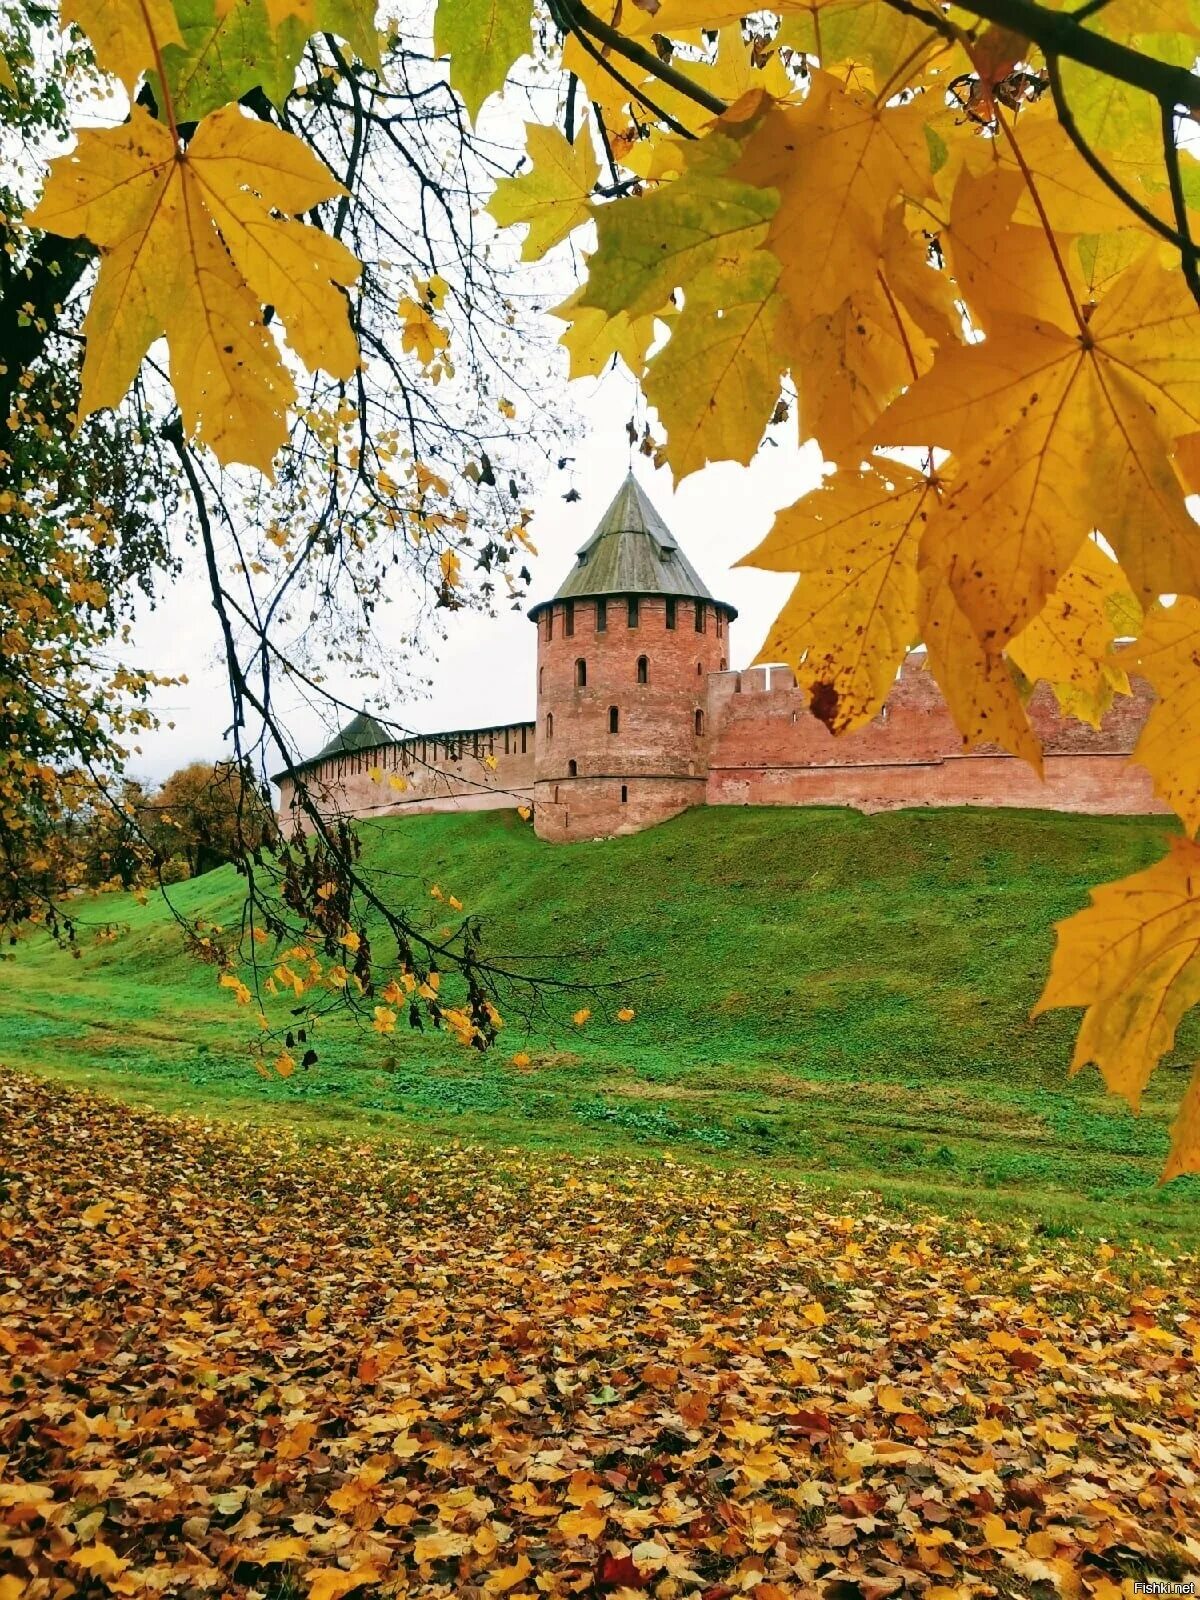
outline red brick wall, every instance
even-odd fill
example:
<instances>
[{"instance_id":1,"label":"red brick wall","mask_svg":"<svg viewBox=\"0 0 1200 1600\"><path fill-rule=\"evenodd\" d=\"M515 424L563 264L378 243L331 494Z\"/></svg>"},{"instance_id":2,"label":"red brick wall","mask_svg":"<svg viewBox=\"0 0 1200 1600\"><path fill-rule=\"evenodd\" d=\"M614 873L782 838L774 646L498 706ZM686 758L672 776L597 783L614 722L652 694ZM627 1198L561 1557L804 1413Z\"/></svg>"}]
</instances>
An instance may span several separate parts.
<instances>
[{"instance_id":1,"label":"red brick wall","mask_svg":"<svg viewBox=\"0 0 1200 1600\"><path fill-rule=\"evenodd\" d=\"M708 740L708 683L728 653L728 621L711 603L704 606L704 630L696 631L694 602L676 600L674 629L666 628L667 604L662 598L640 598L637 626L629 626L626 598L608 599L606 630L598 632L595 600L575 601L569 634L566 606L560 601L539 616L535 824L542 837L561 839L637 831L704 800ZM646 657L647 682L638 682L638 658ZM614 705L618 713L618 731L610 733L609 712ZM585 662L586 683L578 683L577 662Z\"/></svg>"},{"instance_id":2,"label":"red brick wall","mask_svg":"<svg viewBox=\"0 0 1200 1600\"><path fill-rule=\"evenodd\" d=\"M706 799L709 804L840 804L872 811L919 805L1019 806L1099 813L1163 812L1167 809L1154 798L1148 774L1126 762L1153 699L1148 685L1135 680L1133 696L1119 697L1098 731L1060 715L1049 688L1040 685L1030 705L1030 716L1047 749L1043 783L1029 767L989 745L967 753L932 676L914 659L906 664L881 716L864 729L835 739L807 710L807 697L786 668L758 668L715 676L710 685L711 738Z\"/></svg>"},{"instance_id":3,"label":"red brick wall","mask_svg":"<svg viewBox=\"0 0 1200 1600\"><path fill-rule=\"evenodd\" d=\"M479 731L434 735L331 758L308 772L307 779L320 804L358 816L378 816L439 811L507 808L532 803L534 775L534 724L518 723ZM285 778L281 783L280 817L286 822L292 805L292 783ZM403 779L406 787L397 790L389 781L395 775ZM373 767L382 771L378 782L370 776Z\"/></svg>"}]
</instances>

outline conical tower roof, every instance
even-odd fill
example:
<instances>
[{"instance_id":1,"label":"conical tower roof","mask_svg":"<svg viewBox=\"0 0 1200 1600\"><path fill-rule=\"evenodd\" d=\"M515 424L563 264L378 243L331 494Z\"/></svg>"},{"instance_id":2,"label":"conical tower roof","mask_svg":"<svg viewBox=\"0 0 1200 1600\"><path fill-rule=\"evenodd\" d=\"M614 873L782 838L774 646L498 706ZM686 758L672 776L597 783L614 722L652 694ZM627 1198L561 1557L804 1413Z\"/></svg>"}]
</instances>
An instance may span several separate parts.
<instances>
[{"instance_id":1,"label":"conical tower roof","mask_svg":"<svg viewBox=\"0 0 1200 1600\"><path fill-rule=\"evenodd\" d=\"M731 619L737 615L735 609L714 598L634 476L631 470L590 537L578 550L576 562L550 601L542 601L529 610L535 620L545 606L561 600L614 595L667 596L706 600L721 606Z\"/></svg>"},{"instance_id":2,"label":"conical tower roof","mask_svg":"<svg viewBox=\"0 0 1200 1600\"><path fill-rule=\"evenodd\" d=\"M361 711L342 729L312 758L305 765L313 764L337 755L386 745L392 742L394 736L386 732L370 714Z\"/></svg>"}]
</instances>

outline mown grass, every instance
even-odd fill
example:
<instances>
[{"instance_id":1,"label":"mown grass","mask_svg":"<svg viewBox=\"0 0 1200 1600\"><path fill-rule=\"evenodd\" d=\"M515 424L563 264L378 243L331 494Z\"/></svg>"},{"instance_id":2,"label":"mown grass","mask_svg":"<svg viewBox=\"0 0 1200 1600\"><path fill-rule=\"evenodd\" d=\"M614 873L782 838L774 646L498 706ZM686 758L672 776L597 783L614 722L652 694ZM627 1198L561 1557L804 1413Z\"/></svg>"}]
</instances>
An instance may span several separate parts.
<instances>
[{"instance_id":1,"label":"mown grass","mask_svg":"<svg viewBox=\"0 0 1200 1600\"><path fill-rule=\"evenodd\" d=\"M1150 818L1080 818L1033 812L909 811L871 818L840 809L696 811L634 838L563 846L542 844L513 812L379 821L364 826L368 856L401 903L424 906L434 927L448 914L428 893L434 881L483 917L490 950L561 978L620 980L582 1030L570 1024L577 997L545 996L525 1019L512 1004L501 1048L485 1059L427 1033L382 1038L340 1019L321 1026L319 1066L286 1081L262 1082L247 1061L245 1014L184 951L181 933L162 905L113 896L85 907L85 922L121 926L115 942L95 942L85 928L78 959L35 939L0 970L0 1060L156 1104L254 1118L284 1118L357 1136L464 1137L546 1150L669 1150L694 1158L812 1176L829 1189L875 1187L886 1197L983 1212L1033 1211L1045 1230L1200 1237L1200 1182L1157 1187L1170 1118L1199 1034L1186 1029L1137 1118L1105 1094L1096 1073L1066 1078L1075 1016L1027 1017L1050 958L1053 922L1085 904L1089 886L1146 865L1163 850L1165 824ZM231 925L241 899L237 877L225 870L171 890L178 911ZM604 1018L626 1002L638 1012L626 1027ZM519 1048L533 1057L527 1072L510 1061Z\"/></svg>"}]
</instances>

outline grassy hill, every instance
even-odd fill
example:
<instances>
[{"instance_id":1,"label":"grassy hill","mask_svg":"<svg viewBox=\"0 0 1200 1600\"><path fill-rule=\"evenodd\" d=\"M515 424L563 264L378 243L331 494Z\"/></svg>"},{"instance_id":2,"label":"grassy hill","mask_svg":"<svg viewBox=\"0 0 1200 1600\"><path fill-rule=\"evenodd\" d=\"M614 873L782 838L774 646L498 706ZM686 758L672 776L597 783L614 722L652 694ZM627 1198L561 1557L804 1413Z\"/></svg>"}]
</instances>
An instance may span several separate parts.
<instances>
[{"instance_id":1,"label":"grassy hill","mask_svg":"<svg viewBox=\"0 0 1200 1600\"><path fill-rule=\"evenodd\" d=\"M319 1130L469 1138L550 1149L666 1148L678 1159L764 1164L779 1172L817 1174L821 1183L992 1211L1032 1207L1048 1227L1200 1236L1200 1182L1156 1188L1170 1120L1198 1034L1185 1034L1138 1120L1104 1094L1096 1073L1066 1079L1074 1016L1027 1020L1052 948L1052 923L1085 903L1088 886L1143 866L1161 853L1165 825L1156 819L1064 817L1035 812L911 811L870 818L846 810L699 809L636 838L565 846L544 845L512 812L378 821L365 825L368 854L403 902L426 905L433 880L482 914L493 951L545 958L548 971L625 979L612 1002L636 1007L635 1022L570 1025L575 1000L549 1000L525 1020L512 1007L500 1050L484 1059L430 1035L377 1036L339 1020L323 1029L320 1066L285 1081L261 1082L246 1059L246 1026L209 970L191 963L167 909L113 896L88 908L89 920L123 925L115 942L86 942L78 960L38 941L0 968L0 1062L92 1084L160 1105L302 1121ZM171 891L181 913L231 921L240 897L237 877L223 870ZM509 1059L520 1048L533 1058L524 1072Z\"/></svg>"}]
</instances>

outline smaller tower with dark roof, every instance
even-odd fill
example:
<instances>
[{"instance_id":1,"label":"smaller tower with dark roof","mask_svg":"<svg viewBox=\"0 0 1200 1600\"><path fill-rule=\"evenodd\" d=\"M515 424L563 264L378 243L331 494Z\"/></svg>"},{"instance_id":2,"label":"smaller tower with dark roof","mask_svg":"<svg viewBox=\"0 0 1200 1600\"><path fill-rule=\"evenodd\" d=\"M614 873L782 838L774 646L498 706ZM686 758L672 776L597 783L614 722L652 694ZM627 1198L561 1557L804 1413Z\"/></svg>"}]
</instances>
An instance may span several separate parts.
<instances>
[{"instance_id":1,"label":"smaller tower with dark roof","mask_svg":"<svg viewBox=\"0 0 1200 1600\"><path fill-rule=\"evenodd\" d=\"M706 697L709 673L726 670L734 608L713 598L631 472L553 598L530 609L538 630L535 822L540 836L563 840L637 831L705 800L707 759Z\"/></svg>"}]
</instances>

